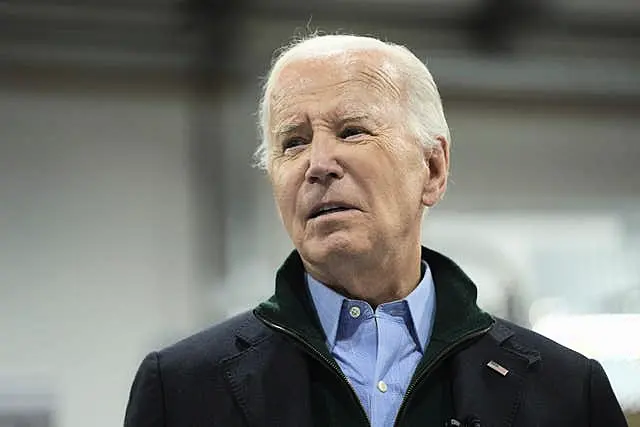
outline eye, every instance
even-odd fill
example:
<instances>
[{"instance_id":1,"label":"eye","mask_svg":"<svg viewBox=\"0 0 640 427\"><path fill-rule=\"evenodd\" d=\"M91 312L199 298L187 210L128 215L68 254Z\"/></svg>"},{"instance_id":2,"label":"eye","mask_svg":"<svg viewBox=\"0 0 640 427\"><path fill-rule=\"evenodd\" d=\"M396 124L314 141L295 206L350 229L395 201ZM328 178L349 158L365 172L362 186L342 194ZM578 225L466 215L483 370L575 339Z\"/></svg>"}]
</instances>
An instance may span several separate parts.
<instances>
[{"instance_id":1,"label":"eye","mask_svg":"<svg viewBox=\"0 0 640 427\"><path fill-rule=\"evenodd\" d=\"M365 134L369 134L367 130L361 127L353 126L348 126L350 127L346 127L339 133L339 137L342 139L347 139L347 138Z\"/></svg>"},{"instance_id":2,"label":"eye","mask_svg":"<svg viewBox=\"0 0 640 427\"><path fill-rule=\"evenodd\" d=\"M282 147L283 151L287 151L289 149L297 147L305 144L306 142L303 138L299 137L292 137L287 139L283 142Z\"/></svg>"}]
</instances>

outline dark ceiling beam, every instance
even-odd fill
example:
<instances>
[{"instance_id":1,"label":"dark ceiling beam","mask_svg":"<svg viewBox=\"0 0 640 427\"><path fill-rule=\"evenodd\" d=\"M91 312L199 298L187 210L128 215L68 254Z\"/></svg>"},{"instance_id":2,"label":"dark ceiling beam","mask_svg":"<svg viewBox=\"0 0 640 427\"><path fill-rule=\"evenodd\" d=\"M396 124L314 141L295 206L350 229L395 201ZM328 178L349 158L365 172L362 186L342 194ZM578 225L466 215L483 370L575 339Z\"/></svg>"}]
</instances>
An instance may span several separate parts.
<instances>
[{"instance_id":1,"label":"dark ceiling beam","mask_svg":"<svg viewBox=\"0 0 640 427\"><path fill-rule=\"evenodd\" d=\"M239 13L261 19L315 21L370 22L388 27L443 28L458 31L468 30L478 26L501 27L536 20L537 29L549 32L568 33L593 37L601 36L640 37L640 13L599 13L594 10L579 10L575 12L566 8L552 8L553 2L526 0L487 0L472 3L451 1L447 7L441 3L421 2L404 2L400 8L396 2L354 0L345 2L336 0L310 1L286 0L229 2L225 1L193 1L180 3L166 0L154 3L138 0L127 2L103 2L93 1L80 3L17 1L0 1L0 37L15 31L22 34L43 25L50 28L90 28L95 32L135 31L132 37L141 35L144 29L151 30L154 35L165 34L169 30L180 28L179 5L185 3L200 4L201 13L214 20L219 13L223 16L229 11L228 3Z\"/></svg>"},{"instance_id":2,"label":"dark ceiling beam","mask_svg":"<svg viewBox=\"0 0 640 427\"><path fill-rule=\"evenodd\" d=\"M293 24L304 26L311 19L311 25L377 29L378 34L393 33L427 59L444 91L459 96L489 93L500 99L512 97L547 97L628 102L636 103L640 96L640 54L633 47L640 43L640 15L631 13L615 15L609 12L609 20L596 16L594 9L584 10L574 16L569 9L536 8L535 16L523 18L529 10L522 4L503 10L503 15L491 13L499 2L436 2L404 1L402 7L396 7L390 2L355 0L346 1L326 0L321 5L316 1L281 0L253 1L192 0L180 3L167 0L98 1L88 0L83 3L14 0L0 3L0 68L16 70L30 68L108 71L141 75L182 74L197 69L211 84L231 78L256 81L256 73L264 72L273 49L294 32ZM512 50L517 54L493 55L471 49L472 44L463 40L478 34L491 34L493 24L511 17L520 25L505 32L513 41ZM585 39L598 40L599 46L572 54L571 43ZM526 38L529 50L523 55L518 55L517 38ZM568 46L552 52L543 50L560 39ZM544 42L536 44L536 38L544 37Z\"/></svg>"}]
</instances>

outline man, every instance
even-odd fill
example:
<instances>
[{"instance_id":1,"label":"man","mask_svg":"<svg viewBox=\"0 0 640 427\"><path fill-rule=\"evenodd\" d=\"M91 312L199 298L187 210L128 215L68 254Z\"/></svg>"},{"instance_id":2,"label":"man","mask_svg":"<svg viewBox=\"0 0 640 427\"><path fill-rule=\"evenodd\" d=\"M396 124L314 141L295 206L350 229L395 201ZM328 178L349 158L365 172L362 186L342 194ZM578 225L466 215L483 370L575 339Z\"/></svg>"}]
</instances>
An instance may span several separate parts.
<instances>
[{"instance_id":1,"label":"man","mask_svg":"<svg viewBox=\"0 0 640 427\"><path fill-rule=\"evenodd\" d=\"M351 36L318 36L296 43L281 54L273 65L264 89L261 111L262 143L257 152L259 164L267 170L281 219L296 249L277 272L274 296L258 307L145 358L135 378L125 419L126 427L247 426L568 426L618 427L627 425L601 365L534 333L488 315L476 306L476 286L451 260L420 245L422 213L441 199L448 183L450 137L437 88L427 68L407 49L371 38Z\"/></svg>"}]
</instances>

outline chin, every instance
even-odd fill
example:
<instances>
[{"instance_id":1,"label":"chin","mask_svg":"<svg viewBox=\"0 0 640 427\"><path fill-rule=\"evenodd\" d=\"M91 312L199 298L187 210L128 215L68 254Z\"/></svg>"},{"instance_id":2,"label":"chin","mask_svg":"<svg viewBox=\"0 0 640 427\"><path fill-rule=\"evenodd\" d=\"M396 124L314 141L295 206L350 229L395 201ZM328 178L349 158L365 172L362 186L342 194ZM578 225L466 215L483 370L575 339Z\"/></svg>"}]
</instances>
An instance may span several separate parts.
<instances>
[{"instance_id":1,"label":"chin","mask_svg":"<svg viewBox=\"0 0 640 427\"><path fill-rule=\"evenodd\" d=\"M304 259L314 264L322 264L364 254L370 252L372 248L368 243L368 239L364 238L358 238L355 236L348 236L341 233L332 233L331 235L302 242L298 249Z\"/></svg>"}]
</instances>

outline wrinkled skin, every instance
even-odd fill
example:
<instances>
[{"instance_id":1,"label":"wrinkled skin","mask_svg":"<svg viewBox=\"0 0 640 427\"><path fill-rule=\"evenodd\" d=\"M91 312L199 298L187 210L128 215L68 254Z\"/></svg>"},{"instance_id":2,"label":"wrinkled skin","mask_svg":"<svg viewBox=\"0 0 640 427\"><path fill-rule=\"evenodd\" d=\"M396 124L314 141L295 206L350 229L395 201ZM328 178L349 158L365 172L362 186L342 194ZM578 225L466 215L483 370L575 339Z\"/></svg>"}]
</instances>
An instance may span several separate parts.
<instances>
[{"instance_id":1,"label":"wrinkled skin","mask_svg":"<svg viewBox=\"0 0 640 427\"><path fill-rule=\"evenodd\" d=\"M442 137L433 148L427 149L406 130L405 92L403 83L391 61L383 53L374 51L353 51L295 60L284 66L269 97L269 126L270 140L268 170L276 203L283 223L310 274L345 295L366 300L375 305L405 297L412 291L420 279L420 247L421 225L424 208L436 205L446 188L449 159L448 142ZM313 218L309 218L321 203L332 203L348 208Z\"/></svg>"}]
</instances>

